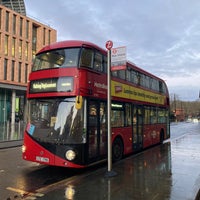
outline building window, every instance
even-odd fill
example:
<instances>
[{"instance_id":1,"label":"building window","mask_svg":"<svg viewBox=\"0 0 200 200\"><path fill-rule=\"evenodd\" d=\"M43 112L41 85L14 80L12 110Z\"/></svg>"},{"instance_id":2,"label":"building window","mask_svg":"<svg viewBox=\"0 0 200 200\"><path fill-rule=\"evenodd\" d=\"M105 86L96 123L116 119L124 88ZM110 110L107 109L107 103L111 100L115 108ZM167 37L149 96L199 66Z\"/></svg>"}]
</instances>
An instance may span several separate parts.
<instances>
[{"instance_id":1,"label":"building window","mask_svg":"<svg viewBox=\"0 0 200 200\"><path fill-rule=\"evenodd\" d=\"M4 53L7 57L8 53L8 46L9 36L7 35L5 35L4 48Z\"/></svg>"},{"instance_id":2,"label":"building window","mask_svg":"<svg viewBox=\"0 0 200 200\"><path fill-rule=\"evenodd\" d=\"M7 80L7 72L8 64L8 60L6 59L4 59L4 80Z\"/></svg>"},{"instance_id":3,"label":"building window","mask_svg":"<svg viewBox=\"0 0 200 200\"><path fill-rule=\"evenodd\" d=\"M13 28L13 33L15 36L16 32L16 15L13 15L13 25L12 30Z\"/></svg>"},{"instance_id":4,"label":"building window","mask_svg":"<svg viewBox=\"0 0 200 200\"><path fill-rule=\"evenodd\" d=\"M48 35L48 44L52 43L51 42L51 30L49 30Z\"/></svg>"},{"instance_id":5,"label":"building window","mask_svg":"<svg viewBox=\"0 0 200 200\"><path fill-rule=\"evenodd\" d=\"M15 57L15 47L16 39L14 37L12 40L12 57Z\"/></svg>"},{"instance_id":6,"label":"building window","mask_svg":"<svg viewBox=\"0 0 200 200\"><path fill-rule=\"evenodd\" d=\"M29 47L28 42L26 42L25 53L25 57L27 62L28 60L28 45Z\"/></svg>"},{"instance_id":7,"label":"building window","mask_svg":"<svg viewBox=\"0 0 200 200\"><path fill-rule=\"evenodd\" d=\"M18 82L21 82L21 72L22 64L23 63L19 62L18 73Z\"/></svg>"},{"instance_id":8,"label":"building window","mask_svg":"<svg viewBox=\"0 0 200 200\"><path fill-rule=\"evenodd\" d=\"M10 12L6 11L6 16L5 29L8 33L9 31L9 13Z\"/></svg>"},{"instance_id":9,"label":"building window","mask_svg":"<svg viewBox=\"0 0 200 200\"><path fill-rule=\"evenodd\" d=\"M14 81L15 75L15 61L12 61L11 72L11 81Z\"/></svg>"},{"instance_id":10,"label":"building window","mask_svg":"<svg viewBox=\"0 0 200 200\"><path fill-rule=\"evenodd\" d=\"M23 28L23 18L20 18L20 35L22 38Z\"/></svg>"},{"instance_id":11,"label":"building window","mask_svg":"<svg viewBox=\"0 0 200 200\"><path fill-rule=\"evenodd\" d=\"M25 75L25 83L29 82L28 81L28 64L25 64L25 71L24 69Z\"/></svg>"},{"instance_id":12,"label":"building window","mask_svg":"<svg viewBox=\"0 0 200 200\"><path fill-rule=\"evenodd\" d=\"M20 40L19 43L19 57L21 60L22 56L22 40Z\"/></svg>"},{"instance_id":13,"label":"building window","mask_svg":"<svg viewBox=\"0 0 200 200\"><path fill-rule=\"evenodd\" d=\"M1 23L2 15L2 9L0 7L0 30L1 28L2 24L1 26L2 22Z\"/></svg>"},{"instance_id":14,"label":"building window","mask_svg":"<svg viewBox=\"0 0 200 200\"><path fill-rule=\"evenodd\" d=\"M46 37L46 28L44 28L43 31L43 45L45 45Z\"/></svg>"},{"instance_id":15,"label":"building window","mask_svg":"<svg viewBox=\"0 0 200 200\"><path fill-rule=\"evenodd\" d=\"M36 51L37 37L37 27L33 25L32 32L32 53L33 59L35 57Z\"/></svg>"},{"instance_id":16,"label":"building window","mask_svg":"<svg viewBox=\"0 0 200 200\"><path fill-rule=\"evenodd\" d=\"M26 21L26 39L30 38L29 37L29 21Z\"/></svg>"}]
</instances>

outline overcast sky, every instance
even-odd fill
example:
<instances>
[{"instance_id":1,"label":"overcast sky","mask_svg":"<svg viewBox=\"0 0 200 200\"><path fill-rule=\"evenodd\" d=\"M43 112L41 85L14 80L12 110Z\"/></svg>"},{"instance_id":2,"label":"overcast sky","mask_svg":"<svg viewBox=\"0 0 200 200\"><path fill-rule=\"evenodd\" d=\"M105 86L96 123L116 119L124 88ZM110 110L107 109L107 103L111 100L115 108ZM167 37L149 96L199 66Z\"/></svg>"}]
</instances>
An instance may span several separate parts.
<instances>
[{"instance_id":1,"label":"overcast sky","mask_svg":"<svg viewBox=\"0 0 200 200\"><path fill-rule=\"evenodd\" d=\"M168 86L170 94L176 94L180 100L189 101L193 101L199 99L200 81L200 0L126 0L122 1L108 0L39 0L25 0L26 11L28 16L48 25L57 30L58 41L74 39L90 41L104 48L107 40L113 40L114 47L127 46L127 59L134 63L138 66L156 75L165 80Z\"/></svg>"}]
</instances>

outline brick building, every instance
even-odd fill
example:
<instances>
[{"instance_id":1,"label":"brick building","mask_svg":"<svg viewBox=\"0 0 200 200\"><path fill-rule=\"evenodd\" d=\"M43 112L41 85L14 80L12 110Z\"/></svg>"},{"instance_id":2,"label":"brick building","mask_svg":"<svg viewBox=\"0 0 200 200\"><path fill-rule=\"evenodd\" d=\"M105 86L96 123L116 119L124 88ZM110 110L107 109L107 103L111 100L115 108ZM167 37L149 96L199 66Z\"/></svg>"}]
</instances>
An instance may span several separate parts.
<instances>
[{"instance_id":1,"label":"brick building","mask_svg":"<svg viewBox=\"0 0 200 200\"><path fill-rule=\"evenodd\" d=\"M185 116L184 109L178 108L177 107L174 111L174 115L177 122L185 121Z\"/></svg>"},{"instance_id":2,"label":"brick building","mask_svg":"<svg viewBox=\"0 0 200 200\"><path fill-rule=\"evenodd\" d=\"M55 29L52 28L26 16L25 6L24 8L23 0L8 0L6 1L0 0L0 124L10 119L13 124L17 115L21 114L20 115L23 119L23 114L25 109L26 99L26 89L28 81L28 76L31 70L32 61L37 51L38 51L44 46L51 43L56 41L57 37L57 33ZM21 7L17 8L17 1Z\"/></svg>"}]
</instances>

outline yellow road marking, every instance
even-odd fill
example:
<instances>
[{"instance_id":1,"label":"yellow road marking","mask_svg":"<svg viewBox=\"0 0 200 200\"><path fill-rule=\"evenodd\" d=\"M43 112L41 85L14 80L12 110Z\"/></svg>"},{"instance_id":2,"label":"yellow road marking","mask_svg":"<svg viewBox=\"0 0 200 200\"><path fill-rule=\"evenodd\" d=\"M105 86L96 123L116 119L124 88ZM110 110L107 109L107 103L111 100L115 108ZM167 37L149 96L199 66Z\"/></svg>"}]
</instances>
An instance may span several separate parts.
<instances>
[{"instance_id":1,"label":"yellow road marking","mask_svg":"<svg viewBox=\"0 0 200 200\"><path fill-rule=\"evenodd\" d=\"M22 195L30 193L29 192L19 189L10 187L8 187L5 189L16 192L21 194Z\"/></svg>"},{"instance_id":2,"label":"yellow road marking","mask_svg":"<svg viewBox=\"0 0 200 200\"><path fill-rule=\"evenodd\" d=\"M28 192L20 189L9 187L6 188L6 189L11 191L16 192L22 195L26 195L40 197L44 196L44 194L40 193L37 192L37 193Z\"/></svg>"}]
</instances>

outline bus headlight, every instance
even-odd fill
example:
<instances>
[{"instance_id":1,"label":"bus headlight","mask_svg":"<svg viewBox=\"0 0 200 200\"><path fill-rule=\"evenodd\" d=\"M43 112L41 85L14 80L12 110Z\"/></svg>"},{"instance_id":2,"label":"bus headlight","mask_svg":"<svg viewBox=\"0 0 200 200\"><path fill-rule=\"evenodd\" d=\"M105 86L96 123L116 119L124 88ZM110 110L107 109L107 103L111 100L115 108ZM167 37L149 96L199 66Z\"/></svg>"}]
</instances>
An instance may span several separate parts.
<instances>
[{"instance_id":1,"label":"bus headlight","mask_svg":"<svg viewBox=\"0 0 200 200\"><path fill-rule=\"evenodd\" d=\"M67 150L69 151L66 151L65 156L67 160L71 161L75 159L76 155L75 151L71 150Z\"/></svg>"}]
</instances>

